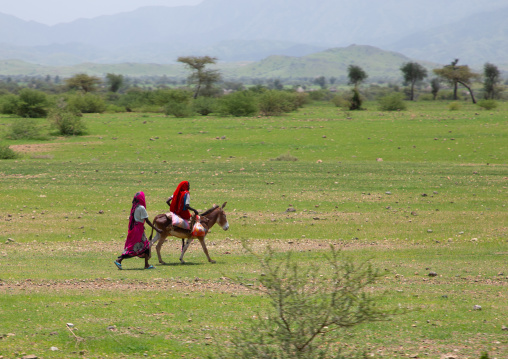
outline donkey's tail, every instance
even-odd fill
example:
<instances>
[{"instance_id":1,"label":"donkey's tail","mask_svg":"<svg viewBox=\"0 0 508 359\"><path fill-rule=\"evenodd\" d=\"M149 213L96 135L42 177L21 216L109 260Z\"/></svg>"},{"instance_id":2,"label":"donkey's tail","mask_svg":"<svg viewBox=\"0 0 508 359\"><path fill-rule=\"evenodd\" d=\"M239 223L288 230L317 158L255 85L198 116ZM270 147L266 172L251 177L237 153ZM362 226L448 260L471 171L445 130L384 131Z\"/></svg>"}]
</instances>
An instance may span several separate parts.
<instances>
[{"instance_id":1,"label":"donkey's tail","mask_svg":"<svg viewBox=\"0 0 508 359\"><path fill-rule=\"evenodd\" d=\"M153 234L154 230L153 226L152 228L149 239L150 246L151 246L155 243L152 243ZM156 223L155 222L156 217L155 217L152 223Z\"/></svg>"}]
</instances>

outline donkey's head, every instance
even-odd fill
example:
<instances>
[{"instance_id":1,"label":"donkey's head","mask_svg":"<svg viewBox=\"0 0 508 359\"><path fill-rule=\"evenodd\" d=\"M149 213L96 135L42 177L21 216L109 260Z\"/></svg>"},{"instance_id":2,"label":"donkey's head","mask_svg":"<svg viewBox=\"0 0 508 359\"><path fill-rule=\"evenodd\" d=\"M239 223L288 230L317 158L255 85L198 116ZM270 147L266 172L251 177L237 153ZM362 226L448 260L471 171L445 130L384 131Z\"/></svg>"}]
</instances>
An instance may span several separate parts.
<instances>
[{"instance_id":1,"label":"donkey's head","mask_svg":"<svg viewBox=\"0 0 508 359\"><path fill-rule=\"evenodd\" d=\"M219 212L217 222L223 229L223 230L227 231L229 228L229 224L228 222L226 213L224 211L224 207L226 206L227 202L223 202L225 203L220 207L218 209Z\"/></svg>"}]
</instances>

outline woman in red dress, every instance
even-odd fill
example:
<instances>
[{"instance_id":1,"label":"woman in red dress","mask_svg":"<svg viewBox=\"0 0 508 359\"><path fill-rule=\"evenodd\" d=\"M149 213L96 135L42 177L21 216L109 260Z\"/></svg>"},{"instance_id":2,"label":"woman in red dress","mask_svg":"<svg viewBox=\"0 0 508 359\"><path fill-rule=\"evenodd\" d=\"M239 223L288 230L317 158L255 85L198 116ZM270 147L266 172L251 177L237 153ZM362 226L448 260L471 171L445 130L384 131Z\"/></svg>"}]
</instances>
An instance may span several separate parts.
<instances>
[{"instance_id":1,"label":"woman in red dress","mask_svg":"<svg viewBox=\"0 0 508 359\"><path fill-rule=\"evenodd\" d=\"M122 269L122 261L126 258L139 257L145 259L145 269L154 269L154 267L147 262L151 258L150 248L150 241L148 241L144 232L144 224L145 222L157 232L162 233L159 229L155 228L148 218L148 215L146 209L146 205L145 194L142 192L138 192L134 197L130 214L128 232L124 247L124 250L121 256L114 262L118 269Z\"/></svg>"},{"instance_id":2,"label":"woman in red dress","mask_svg":"<svg viewBox=\"0 0 508 359\"><path fill-rule=\"evenodd\" d=\"M180 217L185 220L189 220L191 217L189 210L192 210L198 216L198 211L190 207L190 195L189 191L190 189L190 185L188 181L182 181L178 186L173 195L168 199L166 203L170 206L170 211L174 213Z\"/></svg>"}]
</instances>

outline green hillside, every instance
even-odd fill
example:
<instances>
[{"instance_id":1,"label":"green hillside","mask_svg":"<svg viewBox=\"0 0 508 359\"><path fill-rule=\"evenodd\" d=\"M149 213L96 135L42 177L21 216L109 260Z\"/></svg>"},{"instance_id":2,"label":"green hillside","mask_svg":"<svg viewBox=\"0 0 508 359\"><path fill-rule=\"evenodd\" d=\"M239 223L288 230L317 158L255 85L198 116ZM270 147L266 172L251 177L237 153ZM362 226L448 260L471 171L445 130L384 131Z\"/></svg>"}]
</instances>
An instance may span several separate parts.
<instances>
[{"instance_id":1,"label":"green hillside","mask_svg":"<svg viewBox=\"0 0 508 359\"><path fill-rule=\"evenodd\" d=\"M72 66L42 66L18 60L5 60L0 62L0 76L15 76L19 75L38 76L44 76L49 75L54 76L69 77L79 73L85 73L96 76L102 76L108 73L116 73L134 77L149 76L177 76L182 77L186 75L182 66L176 65L144 64L130 63L110 64L85 63Z\"/></svg>"},{"instance_id":2,"label":"green hillside","mask_svg":"<svg viewBox=\"0 0 508 359\"><path fill-rule=\"evenodd\" d=\"M13 75L19 75L36 76L45 73L47 67L34 64L30 64L30 63L19 60L0 60L0 75L12 76Z\"/></svg>"},{"instance_id":3,"label":"green hillside","mask_svg":"<svg viewBox=\"0 0 508 359\"><path fill-rule=\"evenodd\" d=\"M220 63L216 66L222 72L225 79L252 78L266 79L271 78L291 79L323 76L341 79L346 78L348 66L352 64L360 66L368 73L370 81L384 80L389 81L395 81L400 79L400 67L404 62L415 61L397 52L386 51L370 46L352 45L344 48L335 48L301 57L279 56L270 56L258 62L236 62ZM69 77L77 73L86 73L90 75L103 76L108 73L116 73L131 77L152 76L163 76L183 78L187 76L188 72L181 64L138 64L134 63L108 64L86 63L73 66L42 66L28 63L17 60L0 61L0 75L31 75ZM429 68L440 66L435 64L420 62L425 66Z\"/></svg>"},{"instance_id":4,"label":"green hillside","mask_svg":"<svg viewBox=\"0 0 508 359\"><path fill-rule=\"evenodd\" d=\"M353 45L343 48L335 48L303 57L271 56L264 60L242 67L236 68L230 73L239 76L246 76L260 78L290 78L313 77L321 76L343 78L347 78L347 69L349 65L354 64L360 66L368 73L371 80L382 79L395 80L400 78L400 68L403 63L413 60L403 55L393 52L386 51L370 46L361 46ZM431 68L432 64L423 64Z\"/></svg>"}]
</instances>

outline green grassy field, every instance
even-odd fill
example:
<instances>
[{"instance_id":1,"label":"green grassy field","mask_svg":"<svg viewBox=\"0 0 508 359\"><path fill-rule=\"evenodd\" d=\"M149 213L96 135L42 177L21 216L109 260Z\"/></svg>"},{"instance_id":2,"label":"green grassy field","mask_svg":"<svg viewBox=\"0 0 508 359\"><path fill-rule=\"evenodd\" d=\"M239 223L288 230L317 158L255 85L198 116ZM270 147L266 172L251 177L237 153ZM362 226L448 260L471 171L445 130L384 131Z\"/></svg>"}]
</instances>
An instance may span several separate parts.
<instances>
[{"instance_id":1,"label":"green grassy field","mask_svg":"<svg viewBox=\"0 0 508 359\"><path fill-rule=\"evenodd\" d=\"M157 114L113 114L85 115L88 135L40 142L3 140L9 124L20 119L0 117L0 138L23 156L16 160L0 160L2 208L0 219L0 358L15 358L34 353L41 358L79 358L135 357L202 358L217 350L216 343L224 339L267 301L226 278L240 276L254 281L259 273L258 262L244 251L240 242L247 239L259 253L269 244L281 252L292 250L303 265L321 260L330 243L358 261L369 259L384 274L375 290L387 290L383 304L400 304L417 310L388 322L362 325L345 332L337 341L365 351L374 358L397 357L440 358L449 352L457 358L478 358L484 352L497 359L508 357L508 316L508 260L507 213L508 103L490 112L462 103L460 111L449 111L446 103L414 103L404 112L379 112L372 103L367 111L346 112L326 104L311 105L284 117L221 118L211 117L176 119ZM163 257L169 265L158 265L153 257L154 271L143 271L141 258L124 261L124 271L118 271L112 261L122 252L132 197L139 190L145 191L149 216L168 211L165 201L181 180L190 180L193 206L203 210L226 201L230 230L226 232L214 227L206 241L215 264L209 264L197 243L186 254L187 265L179 265L179 240L173 240L163 246ZM74 323L72 332L65 324ZM429 278L430 270L439 274Z\"/></svg>"}]
</instances>

